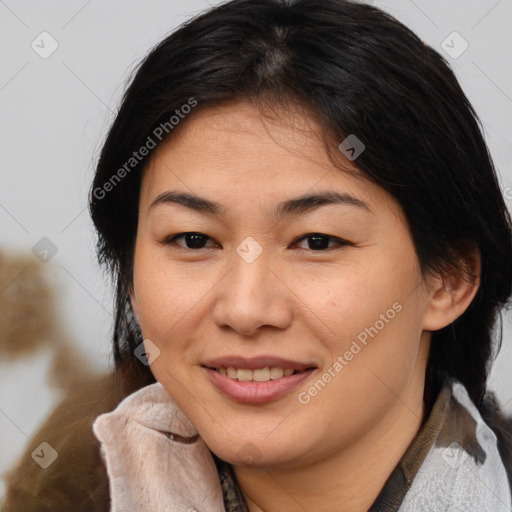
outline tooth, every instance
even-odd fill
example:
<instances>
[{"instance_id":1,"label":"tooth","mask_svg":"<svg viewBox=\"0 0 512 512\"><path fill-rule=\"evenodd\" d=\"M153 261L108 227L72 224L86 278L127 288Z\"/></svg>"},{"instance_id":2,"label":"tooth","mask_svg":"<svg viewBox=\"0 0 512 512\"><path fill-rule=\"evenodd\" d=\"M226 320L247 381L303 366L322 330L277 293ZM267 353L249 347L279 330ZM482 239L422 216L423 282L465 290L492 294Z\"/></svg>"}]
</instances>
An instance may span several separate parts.
<instances>
[{"instance_id":1,"label":"tooth","mask_svg":"<svg viewBox=\"0 0 512 512\"><path fill-rule=\"evenodd\" d=\"M243 381L248 381L253 380L253 371L249 369L238 369L237 374L237 376L238 380Z\"/></svg>"},{"instance_id":2,"label":"tooth","mask_svg":"<svg viewBox=\"0 0 512 512\"><path fill-rule=\"evenodd\" d=\"M283 377L284 372L283 368L277 367L274 367L270 368L270 378L273 379L278 379L282 377Z\"/></svg>"},{"instance_id":3,"label":"tooth","mask_svg":"<svg viewBox=\"0 0 512 512\"><path fill-rule=\"evenodd\" d=\"M275 380L287 376L293 375L295 371L294 369L284 369L280 367L267 367L253 370L247 369L238 369L233 367L221 368L216 369L220 374L235 379L242 381L250 381L265 382L271 380Z\"/></svg>"},{"instance_id":4,"label":"tooth","mask_svg":"<svg viewBox=\"0 0 512 512\"><path fill-rule=\"evenodd\" d=\"M253 380L256 381L262 382L271 380L270 379L270 372L269 367L265 367L265 368L253 370Z\"/></svg>"}]
</instances>

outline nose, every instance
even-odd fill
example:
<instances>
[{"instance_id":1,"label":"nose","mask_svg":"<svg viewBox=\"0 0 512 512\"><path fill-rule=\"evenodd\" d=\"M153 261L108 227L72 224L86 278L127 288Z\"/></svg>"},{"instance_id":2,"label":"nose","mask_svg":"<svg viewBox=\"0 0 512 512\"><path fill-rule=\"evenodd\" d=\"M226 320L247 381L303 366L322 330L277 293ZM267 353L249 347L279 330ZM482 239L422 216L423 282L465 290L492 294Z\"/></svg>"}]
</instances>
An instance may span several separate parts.
<instances>
[{"instance_id":1,"label":"nose","mask_svg":"<svg viewBox=\"0 0 512 512\"><path fill-rule=\"evenodd\" d=\"M215 324L220 328L229 328L245 336L252 336L256 334L258 329L264 326L276 328L281 330L285 329L290 325L293 315L292 299L293 294L285 281L278 271L272 269L267 259L262 255L250 264L235 253L231 269L216 287L217 294L212 314Z\"/></svg>"}]
</instances>

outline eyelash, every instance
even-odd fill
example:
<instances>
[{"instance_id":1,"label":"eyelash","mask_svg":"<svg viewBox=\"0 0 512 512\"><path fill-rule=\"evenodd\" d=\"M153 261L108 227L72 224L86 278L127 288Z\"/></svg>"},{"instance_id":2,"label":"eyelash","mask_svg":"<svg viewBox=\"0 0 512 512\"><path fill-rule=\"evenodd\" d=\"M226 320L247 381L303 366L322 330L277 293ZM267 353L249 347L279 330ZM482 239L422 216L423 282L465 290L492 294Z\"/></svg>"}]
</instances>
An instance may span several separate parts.
<instances>
[{"instance_id":1,"label":"eyelash","mask_svg":"<svg viewBox=\"0 0 512 512\"><path fill-rule=\"evenodd\" d=\"M337 237L320 233L309 233L294 240L293 245L306 239L316 237L323 237L332 240L338 244L338 247L332 247L324 249L308 249L302 248L300 249L316 252L324 252L347 245L353 245L352 243ZM208 239L212 240L212 238L202 233L196 232L184 232L166 238L160 244L167 246L172 245L188 251L197 252L201 250L215 247L209 246L211 247L192 248L186 247L175 242L178 239L188 235L197 235L205 237Z\"/></svg>"}]
</instances>

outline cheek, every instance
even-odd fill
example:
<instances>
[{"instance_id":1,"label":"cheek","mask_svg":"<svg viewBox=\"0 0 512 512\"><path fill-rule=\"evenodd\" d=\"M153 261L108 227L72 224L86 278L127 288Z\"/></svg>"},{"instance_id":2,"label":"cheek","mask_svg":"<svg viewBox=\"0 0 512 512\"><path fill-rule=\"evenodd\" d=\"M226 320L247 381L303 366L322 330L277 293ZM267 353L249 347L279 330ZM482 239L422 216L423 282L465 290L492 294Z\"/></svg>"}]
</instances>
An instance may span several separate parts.
<instances>
[{"instance_id":1,"label":"cheek","mask_svg":"<svg viewBox=\"0 0 512 512\"><path fill-rule=\"evenodd\" d=\"M304 314L308 316L308 323L314 324L319 339L330 340L329 343L342 345L353 339L376 323L379 331L390 323L396 323L397 310L402 308L410 293L414 289L415 269L412 264L395 265L392 261L388 263L381 257L377 265L365 260L328 269L318 269L310 280L298 275L293 280L293 289L303 306Z\"/></svg>"},{"instance_id":2,"label":"cheek","mask_svg":"<svg viewBox=\"0 0 512 512\"><path fill-rule=\"evenodd\" d=\"M161 349L165 348L165 340L175 337L173 333L178 332L187 327L187 316L199 302L201 297L204 293L203 288L207 283L194 279L170 261L150 248L140 247L136 254L134 265L134 287L140 323L144 337L150 339L158 345Z\"/></svg>"},{"instance_id":3,"label":"cheek","mask_svg":"<svg viewBox=\"0 0 512 512\"><path fill-rule=\"evenodd\" d=\"M310 287L305 286L297 293L309 308L304 309L310 329L326 348L329 355L324 362L325 370L338 363L332 371L336 376L329 385L336 396L346 404L352 403L355 413L361 401L377 401L390 394L390 390L398 390L411 376L417 362L421 330L421 314L423 305L418 286L418 270L413 253L403 246L401 254L389 250L374 258L375 264L370 264L369 260L361 261L355 266L341 268L331 273L331 279L317 280L313 294ZM329 393L325 393L319 404L325 399L325 406L329 406Z\"/></svg>"},{"instance_id":4,"label":"cheek","mask_svg":"<svg viewBox=\"0 0 512 512\"><path fill-rule=\"evenodd\" d=\"M333 443L349 444L365 430L376 424L392 409L401 409L408 400L403 398L403 403L396 397L403 397L418 367L419 341L415 308L409 303L385 309L388 305L385 299L381 309L372 306L371 314L361 313L357 316L341 313L338 317L338 337L331 334L323 339L330 355L316 380L298 391L299 411L304 421L313 422L320 417L326 420L316 427L322 431L322 437L333 439ZM374 314L383 312L385 321Z\"/></svg>"}]
</instances>

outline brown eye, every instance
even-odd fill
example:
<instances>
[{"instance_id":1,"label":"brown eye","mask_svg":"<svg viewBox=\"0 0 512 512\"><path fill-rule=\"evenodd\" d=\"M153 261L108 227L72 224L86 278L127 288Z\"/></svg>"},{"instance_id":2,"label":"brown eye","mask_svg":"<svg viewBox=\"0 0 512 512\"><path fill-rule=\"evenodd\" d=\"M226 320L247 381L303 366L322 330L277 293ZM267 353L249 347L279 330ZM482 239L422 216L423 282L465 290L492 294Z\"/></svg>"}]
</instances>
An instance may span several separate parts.
<instances>
[{"instance_id":1,"label":"brown eye","mask_svg":"<svg viewBox=\"0 0 512 512\"><path fill-rule=\"evenodd\" d=\"M338 238L333 236L320 233L313 233L311 234L305 235L298 239L295 243L300 242L304 240L308 240L308 245L307 249L315 251L324 251L333 247L329 247L329 243L332 241L336 243L339 246L346 245L350 245L350 243Z\"/></svg>"},{"instance_id":2,"label":"brown eye","mask_svg":"<svg viewBox=\"0 0 512 512\"><path fill-rule=\"evenodd\" d=\"M184 248L193 250L202 249L206 247L215 247L213 246L206 246L207 241L212 239L210 237L204 234L196 232L184 232L186 233L181 233L165 240L163 244L168 245L174 244ZM184 243L179 243L175 241L183 239Z\"/></svg>"}]
</instances>

